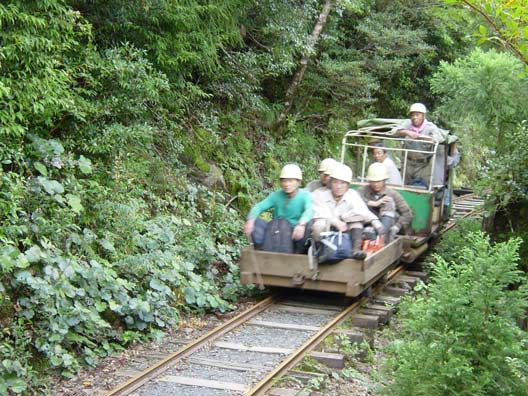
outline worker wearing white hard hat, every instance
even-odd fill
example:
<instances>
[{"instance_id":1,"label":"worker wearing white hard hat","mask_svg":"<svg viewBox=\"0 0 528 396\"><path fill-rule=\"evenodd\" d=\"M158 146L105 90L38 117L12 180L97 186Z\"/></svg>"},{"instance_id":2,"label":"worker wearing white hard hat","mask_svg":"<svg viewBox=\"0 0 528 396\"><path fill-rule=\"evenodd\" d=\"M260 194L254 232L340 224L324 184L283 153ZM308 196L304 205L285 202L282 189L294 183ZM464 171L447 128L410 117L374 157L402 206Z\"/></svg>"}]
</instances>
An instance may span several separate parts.
<instances>
[{"instance_id":1,"label":"worker wearing white hard hat","mask_svg":"<svg viewBox=\"0 0 528 396\"><path fill-rule=\"evenodd\" d=\"M394 162L387 152L387 149L383 142L373 142L372 145L372 156L375 161L384 165L387 169L389 176L386 182L388 184L402 186L403 182L400 171L399 170Z\"/></svg>"},{"instance_id":2,"label":"worker wearing white hard hat","mask_svg":"<svg viewBox=\"0 0 528 396\"><path fill-rule=\"evenodd\" d=\"M338 163L333 167L330 177L329 189L314 195L314 223L312 229L312 234L316 240L320 239L322 233L332 230L349 233L352 243L352 250L350 256L355 259L364 259L366 255L361 249L361 236L363 229L365 223L371 223L382 233L384 232L383 227L377 216L370 212L360 195L355 190L348 188L352 180L352 170L348 166Z\"/></svg>"},{"instance_id":3,"label":"worker wearing white hard hat","mask_svg":"<svg viewBox=\"0 0 528 396\"><path fill-rule=\"evenodd\" d=\"M294 242L296 252L302 253L305 240L309 234L308 223L312 220L313 214L312 198L309 192L299 188L302 180L302 170L295 164L287 164L282 168L279 176L280 180L281 189L273 192L264 199L253 206L248 215L247 220L244 226L244 232L257 248L261 246L264 242L265 230L269 223L258 217L265 211L272 210L272 219L286 219L292 227L291 238Z\"/></svg>"},{"instance_id":4,"label":"worker wearing white hard hat","mask_svg":"<svg viewBox=\"0 0 528 396\"><path fill-rule=\"evenodd\" d=\"M411 223L413 215L409 206L401 195L396 191L386 186L386 182L389 178L389 174L386 167L382 163L376 162L369 166L366 178L369 184L362 187L357 192L362 196L370 211L378 216L386 231L384 235L385 244L391 242L397 233Z\"/></svg>"},{"instance_id":5,"label":"worker wearing white hard hat","mask_svg":"<svg viewBox=\"0 0 528 396\"><path fill-rule=\"evenodd\" d=\"M313 180L306 185L305 189L310 192L313 192L319 189L323 189L327 188L327 185L330 178L329 176L332 168L336 161L332 158L324 158L320 163L318 169L319 175L319 179Z\"/></svg>"},{"instance_id":6,"label":"worker wearing white hard hat","mask_svg":"<svg viewBox=\"0 0 528 396\"><path fill-rule=\"evenodd\" d=\"M413 151L407 151L407 157L404 161L405 169L402 170L405 175L404 183L408 185L428 186L430 180L431 170L431 166L430 162L432 155L430 152L434 150L434 142L440 143L444 140L444 136L435 124L426 119L427 110L425 105L421 103L415 103L410 106L408 114L410 118L403 122L398 131L400 136L404 136L406 139L402 148ZM424 153L424 151L429 151L429 153Z\"/></svg>"}]
</instances>

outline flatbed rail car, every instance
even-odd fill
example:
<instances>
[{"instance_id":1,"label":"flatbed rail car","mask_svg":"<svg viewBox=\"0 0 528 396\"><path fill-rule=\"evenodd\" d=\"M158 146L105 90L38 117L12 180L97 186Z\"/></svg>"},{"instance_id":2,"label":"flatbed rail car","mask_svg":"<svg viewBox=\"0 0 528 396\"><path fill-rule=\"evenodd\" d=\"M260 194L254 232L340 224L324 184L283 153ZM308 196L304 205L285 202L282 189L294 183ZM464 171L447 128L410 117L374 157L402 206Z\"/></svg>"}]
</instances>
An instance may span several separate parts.
<instances>
[{"instance_id":1,"label":"flatbed rail car","mask_svg":"<svg viewBox=\"0 0 528 396\"><path fill-rule=\"evenodd\" d=\"M444 206L443 201L444 194L439 194L445 185L433 185L433 175L438 164L441 156L446 152L446 148L437 143L424 141L428 150L414 150L403 148L404 139L396 136L397 123L361 128L346 133L342 140L341 162L351 166L356 176L349 188L357 189L366 183L365 177L367 168L370 163L369 152L374 146L374 142L383 142L387 151L400 158L402 174L405 178L408 153L412 151L423 153L431 157L432 170L430 179L427 187L399 186L390 186L401 194L413 211L413 221L406 234L397 236L395 240L375 252L368 252L364 260L346 259L334 264L316 264L307 255L278 253L256 250L249 246L242 249L240 263L241 283L279 287L305 289L339 293L351 297L356 297L385 275L389 269L399 261L411 262L427 250L430 240L439 230L442 223ZM451 179L448 175L444 173L444 178Z\"/></svg>"}]
</instances>

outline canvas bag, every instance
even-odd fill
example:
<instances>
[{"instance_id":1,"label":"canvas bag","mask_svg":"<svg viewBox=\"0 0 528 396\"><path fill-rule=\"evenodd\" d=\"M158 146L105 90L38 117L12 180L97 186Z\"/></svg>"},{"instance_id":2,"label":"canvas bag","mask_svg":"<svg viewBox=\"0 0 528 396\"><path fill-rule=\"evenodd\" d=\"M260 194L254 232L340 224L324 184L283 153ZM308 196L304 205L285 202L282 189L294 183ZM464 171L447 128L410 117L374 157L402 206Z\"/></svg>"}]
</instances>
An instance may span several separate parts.
<instances>
[{"instance_id":1,"label":"canvas bag","mask_svg":"<svg viewBox=\"0 0 528 396\"><path fill-rule=\"evenodd\" d=\"M264 241L262 245L262 250L267 251L292 254L294 251L294 244L292 238L292 233L293 229L289 221L284 218L276 218L269 222L267 225L264 236Z\"/></svg>"},{"instance_id":2,"label":"canvas bag","mask_svg":"<svg viewBox=\"0 0 528 396\"><path fill-rule=\"evenodd\" d=\"M341 232L332 231L321 233L322 239L317 243L318 247L316 251L316 255L319 263L330 263L328 264L336 263L342 260L350 257L352 248L352 242L350 234Z\"/></svg>"}]
</instances>

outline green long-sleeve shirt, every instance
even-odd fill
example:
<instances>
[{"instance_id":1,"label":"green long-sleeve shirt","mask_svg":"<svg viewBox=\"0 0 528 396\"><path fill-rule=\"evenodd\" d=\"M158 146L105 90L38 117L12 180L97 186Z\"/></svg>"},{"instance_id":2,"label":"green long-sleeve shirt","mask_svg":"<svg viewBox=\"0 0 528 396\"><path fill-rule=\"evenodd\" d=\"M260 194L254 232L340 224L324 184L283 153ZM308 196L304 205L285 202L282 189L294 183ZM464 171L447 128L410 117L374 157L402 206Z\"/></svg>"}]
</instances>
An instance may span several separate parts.
<instances>
[{"instance_id":1,"label":"green long-sleeve shirt","mask_svg":"<svg viewBox=\"0 0 528 396\"><path fill-rule=\"evenodd\" d=\"M299 189L294 197L290 198L287 197L285 192L281 189L269 194L266 198L255 205L250 211L248 215L248 219L255 219L262 213L269 209L273 209L273 218L286 218L294 228L299 222L306 223L313 218L313 210L311 194L303 189Z\"/></svg>"}]
</instances>

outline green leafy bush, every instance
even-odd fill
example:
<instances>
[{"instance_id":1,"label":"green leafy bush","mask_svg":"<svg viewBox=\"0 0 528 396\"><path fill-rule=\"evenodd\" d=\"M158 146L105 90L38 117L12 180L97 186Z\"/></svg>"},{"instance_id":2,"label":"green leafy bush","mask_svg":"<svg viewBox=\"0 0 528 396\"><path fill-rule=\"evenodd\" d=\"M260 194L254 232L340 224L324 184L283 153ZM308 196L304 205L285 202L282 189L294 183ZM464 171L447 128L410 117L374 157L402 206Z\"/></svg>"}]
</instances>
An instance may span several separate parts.
<instances>
[{"instance_id":1,"label":"green leafy bush","mask_svg":"<svg viewBox=\"0 0 528 396\"><path fill-rule=\"evenodd\" d=\"M434 245L434 249L442 259L448 262L458 262L460 259L463 252L463 248L467 246L470 243L474 233L482 230L482 226L481 221L469 218L467 219L459 219L456 223L456 227L452 229L448 232L443 234L440 240Z\"/></svg>"},{"instance_id":2,"label":"green leafy bush","mask_svg":"<svg viewBox=\"0 0 528 396\"><path fill-rule=\"evenodd\" d=\"M516 321L525 315L528 304L528 284L526 274L517 269L520 240L514 239L493 245L483 233L473 232L466 237L467 245L457 254L457 261L449 263L439 257L435 266L426 294L407 299L401 307L401 325L400 340L392 343L387 368L392 383L384 390L391 395L486 395L525 395L528 388L528 334L519 328Z\"/></svg>"},{"instance_id":3,"label":"green leafy bush","mask_svg":"<svg viewBox=\"0 0 528 396\"><path fill-rule=\"evenodd\" d=\"M49 0L37 1L12 1L0 3L0 39L2 43L0 47L0 58L2 62L0 86L0 135L3 139L23 136L29 130L40 133L51 129L62 115L67 112L82 118L82 110L77 105L77 83L76 79L79 75L76 65L79 59L74 56L82 54L82 47L89 39L90 26L84 22L79 13L64 6L59 1Z\"/></svg>"},{"instance_id":4,"label":"green leafy bush","mask_svg":"<svg viewBox=\"0 0 528 396\"><path fill-rule=\"evenodd\" d=\"M437 112L459 137L462 146L471 147L472 161L463 161L461 165L471 184L491 195L490 202L500 205L506 205L511 200L526 199L526 191L528 191L527 166L525 151L528 143L525 122L528 117L528 112L524 104L528 99L528 77L521 62L511 54L492 50L486 51L478 49L452 63L442 62L431 82L432 91L440 97L442 104L438 107Z\"/></svg>"},{"instance_id":5,"label":"green leafy bush","mask_svg":"<svg viewBox=\"0 0 528 396\"><path fill-rule=\"evenodd\" d=\"M188 190L170 201L160 198L149 207L144 200L131 196L129 191L110 190L92 179L94 165L82 155L77 160L55 140L45 140L34 137L32 146L33 166L41 175L27 178L17 178L10 172L4 175L5 186L1 201L10 221L2 228L4 245L0 251L0 282L3 292L0 306L7 310L16 305L16 320L2 324L9 334L13 332L19 319L32 329L24 344L17 343L21 355L37 352L53 367L61 368L64 375L71 375L83 364L95 364L98 357L107 355L133 337L131 331L148 331L176 324L180 311L187 310L231 309L228 300L234 300L242 290L235 262L238 255L241 220L237 212L222 205L224 197L203 187L189 185ZM29 363L26 369L22 360L17 360L0 370L0 375L17 383L18 374L33 371ZM3 341L4 362L12 355L15 339L6 336ZM14 212L8 212L8 202L17 205ZM155 208L158 213L153 216L150 210Z\"/></svg>"},{"instance_id":6,"label":"green leafy bush","mask_svg":"<svg viewBox=\"0 0 528 396\"><path fill-rule=\"evenodd\" d=\"M0 394L15 393L34 394L39 386L38 372L51 366L70 376L83 364L94 365L100 356L106 356L127 343L177 323L180 311L229 310L231 304L245 289L240 285L236 260L240 246L241 220L238 212L224 205L227 199L222 193L191 184L180 171L181 163L176 158L183 148L178 140L180 129L166 107L169 84L167 78L147 61L143 52L128 45L100 53L90 44L90 27L79 14L65 6L62 1L14 2L0 6L1 37L3 41L0 95L7 95L9 106L0 106L0 128L4 138L0 144L0 212L3 220L0 232Z\"/></svg>"}]
</instances>

